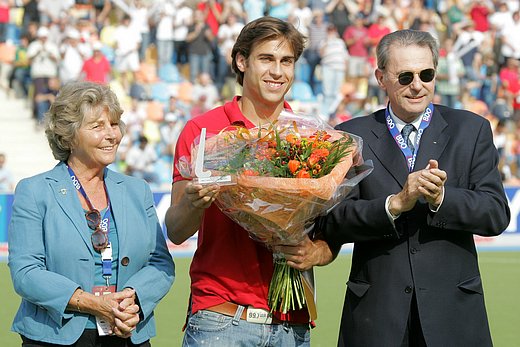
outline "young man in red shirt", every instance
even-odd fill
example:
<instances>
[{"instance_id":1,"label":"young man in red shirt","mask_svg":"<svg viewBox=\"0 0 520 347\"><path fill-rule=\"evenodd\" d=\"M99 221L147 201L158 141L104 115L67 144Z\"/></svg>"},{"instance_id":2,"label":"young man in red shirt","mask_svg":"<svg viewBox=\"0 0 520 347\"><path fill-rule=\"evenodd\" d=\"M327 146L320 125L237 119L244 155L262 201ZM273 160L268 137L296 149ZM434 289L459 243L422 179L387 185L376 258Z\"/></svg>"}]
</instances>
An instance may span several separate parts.
<instances>
[{"instance_id":1,"label":"young man in red shirt","mask_svg":"<svg viewBox=\"0 0 520 347\"><path fill-rule=\"evenodd\" d=\"M219 191L219 185L202 186L182 177L176 167L180 157L190 158L193 141L200 133L202 128L206 128L208 134L215 134L234 122L242 122L249 128L275 121L283 109L290 106L283 100L294 80L295 64L304 49L305 38L289 23L270 17L263 17L247 24L238 36L232 51L232 67L237 76L237 81L243 88L242 96L237 96L230 102L188 121L180 136L176 147L171 206L166 215L166 224L169 238L176 244L181 244L198 230L198 248L193 258L190 270L191 284L191 308L183 344L185 346L197 346L203 343L214 346L260 345L283 346L310 346L309 316L306 309L283 314L276 312L271 316L267 301L267 295L273 271L273 255L263 244L253 241L245 230L225 216L213 203ZM265 321L254 321L248 317L256 315L267 316Z\"/></svg>"}]
</instances>

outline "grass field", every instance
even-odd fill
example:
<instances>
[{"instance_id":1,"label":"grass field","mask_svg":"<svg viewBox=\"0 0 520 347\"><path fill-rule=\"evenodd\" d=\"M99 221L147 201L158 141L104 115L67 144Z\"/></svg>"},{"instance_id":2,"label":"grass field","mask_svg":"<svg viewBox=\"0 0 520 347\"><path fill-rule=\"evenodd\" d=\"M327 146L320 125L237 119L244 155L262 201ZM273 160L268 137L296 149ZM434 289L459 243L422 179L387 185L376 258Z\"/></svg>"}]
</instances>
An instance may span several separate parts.
<instances>
[{"instance_id":1,"label":"grass field","mask_svg":"<svg viewBox=\"0 0 520 347\"><path fill-rule=\"evenodd\" d=\"M485 291L488 313L495 347L520 347L520 252L482 252L479 256ZM333 264L315 270L317 282L318 300L318 315L317 326L312 332L312 347L328 347L336 345L340 317L344 295L346 281L350 264L350 255L342 255ZM172 289L160 304L156 311L158 326L158 336L151 340L154 347L165 347L180 346L182 339L181 328L184 322L188 293L189 279L188 274L189 258L175 259L177 268L176 280ZM3 347L20 346L22 342L17 334L10 332L10 325L20 300L13 290L9 275L8 268L5 263L0 263L0 298L2 306L2 312L0 316L0 345Z\"/></svg>"}]
</instances>

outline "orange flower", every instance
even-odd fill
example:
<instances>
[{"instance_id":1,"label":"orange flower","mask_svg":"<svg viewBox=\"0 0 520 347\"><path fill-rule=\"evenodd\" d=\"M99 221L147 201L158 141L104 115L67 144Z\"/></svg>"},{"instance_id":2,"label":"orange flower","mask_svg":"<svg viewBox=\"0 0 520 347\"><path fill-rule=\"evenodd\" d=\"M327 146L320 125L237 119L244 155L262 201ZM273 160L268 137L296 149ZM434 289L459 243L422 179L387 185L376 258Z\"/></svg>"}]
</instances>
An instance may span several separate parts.
<instances>
[{"instance_id":1,"label":"orange flower","mask_svg":"<svg viewBox=\"0 0 520 347\"><path fill-rule=\"evenodd\" d=\"M300 140L300 138L295 134L291 133L286 136L286 141L291 144L293 145L297 144Z\"/></svg>"},{"instance_id":2,"label":"orange flower","mask_svg":"<svg viewBox=\"0 0 520 347\"><path fill-rule=\"evenodd\" d=\"M300 161L296 160L289 160L288 165L289 171L293 174L297 171L300 166Z\"/></svg>"},{"instance_id":3,"label":"orange flower","mask_svg":"<svg viewBox=\"0 0 520 347\"><path fill-rule=\"evenodd\" d=\"M242 174L246 176L259 176L259 173L255 170L249 169L247 169L243 171Z\"/></svg>"},{"instance_id":4,"label":"orange flower","mask_svg":"<svg viewBox=\"0 0 520 347\"><path fill-rule=\"evenodd\" d=\"M296 178L310 178L310 173L305 170L301 170L297 173Z\"/></svg>"}]
</instances>

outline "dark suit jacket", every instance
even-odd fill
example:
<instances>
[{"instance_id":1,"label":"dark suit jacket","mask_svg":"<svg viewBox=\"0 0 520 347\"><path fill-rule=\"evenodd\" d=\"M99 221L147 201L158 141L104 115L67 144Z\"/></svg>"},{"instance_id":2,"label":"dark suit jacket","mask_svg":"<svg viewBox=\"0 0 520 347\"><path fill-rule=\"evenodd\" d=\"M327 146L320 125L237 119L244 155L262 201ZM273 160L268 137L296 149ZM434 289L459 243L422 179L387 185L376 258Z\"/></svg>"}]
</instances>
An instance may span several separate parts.
<instances>
[{"instance_id":1,"label":"dark suit jacket","mask_svg":"<svg viewBox=\"0 0 520 347\"><path fill-rule=\"evenodd\" d=\"M414 170L426 168L429 159L438 160L440 169L447 171L444 200L438 212L432 213L424 200L419 201L413 209L396 219L394 228L385 211L385 201L388 196L402 190L408 174L404 156L394 141L387 128L383 110L339 124L339 129L361 136L364 141L363 158L374 162L374 171L358 185L344 201L318 223L332 249L346 243L354 242L353 258L341 323L339 345L366 347L400 346L406 329L412 295L416 293L419 314L427 346L492 346L486 314L482 287L473 235L494 236L499 234L508 226L510 214L497 166L498 156L492 141L492 133L488 120L469 112L436 105L431 123L422 136Z\"/></svg>"}]
</instances>

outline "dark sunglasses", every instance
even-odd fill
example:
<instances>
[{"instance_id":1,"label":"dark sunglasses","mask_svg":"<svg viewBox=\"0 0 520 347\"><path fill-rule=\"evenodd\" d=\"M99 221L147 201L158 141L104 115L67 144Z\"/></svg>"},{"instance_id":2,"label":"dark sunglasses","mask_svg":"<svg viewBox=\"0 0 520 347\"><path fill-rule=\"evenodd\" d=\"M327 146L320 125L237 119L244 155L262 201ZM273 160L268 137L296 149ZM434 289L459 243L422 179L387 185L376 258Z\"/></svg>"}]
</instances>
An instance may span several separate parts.
<instances>
[{"instance_id":1,"label":"dark sunglasses","mask_svg":"<svg viewBox=\"0 0 520 347\"><path fill-rule=\"evenodd\" d=\"M404 86L408 85L413 82L415 73L410 71L406 71L401 73L398 75L398 80L400 84ZM430 82L434 79L435 75L435 70L430 68L431 69L426 69L421 71L418 73L419 77L422 82Z\"/></svg>"},{"instance_id":2,"label":"dark sunglasses","mask_svg":"<svg viewBox=\"0 0 520 347\"><path fill-rule=\"evenodd\" d=\"M108 238L106 232L102 230L100 226L101 222L101 216L99 210L93 209L86 212L85 216L87 221L88 227L94 231L91 236L91 241L93 246L95 250L99 252L105 249L108 245Z\"/></svg>"}]
</instances>

